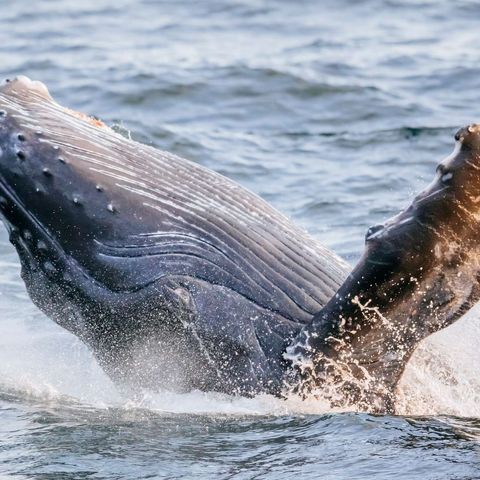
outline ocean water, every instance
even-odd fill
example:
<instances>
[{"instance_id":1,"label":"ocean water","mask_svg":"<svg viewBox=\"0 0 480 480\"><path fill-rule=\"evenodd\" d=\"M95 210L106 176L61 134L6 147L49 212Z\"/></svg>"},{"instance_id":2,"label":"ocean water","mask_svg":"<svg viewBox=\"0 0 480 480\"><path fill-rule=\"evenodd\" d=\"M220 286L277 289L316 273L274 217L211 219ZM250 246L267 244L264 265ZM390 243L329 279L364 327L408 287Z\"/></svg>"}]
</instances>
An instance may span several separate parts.
<instances>
[{"instance_id":1,"label":"ocean water","mask_svg":"<svg viewBox=\"0 0 480 480\"><path fill-rule=\"evenodd\" d=\"M56 99L67 106L95 115L138 140L180 154L228 176L262 196L353 264L362 252L365 229L400 210L432 177L436 163L452 151L455 128L480 119L480 4L472 0L321 0L273 1L237 0L160 1L150 0L3 0L0 11L0 77L23 74L45 82ZM211 478L228 479L480 479L480 308L473 309L465 318L424 342L410 361L399 388L399 416L374 416L359 412L338 412L314 401L280 400L268 396L246 399L199 392L149 394L137 401L122 397L94 361L87 349L74 337L57 327L31 304L20 279L18 259L2 227L0 234L0 478L71 479Z\"/></svg>"}]
</instances>

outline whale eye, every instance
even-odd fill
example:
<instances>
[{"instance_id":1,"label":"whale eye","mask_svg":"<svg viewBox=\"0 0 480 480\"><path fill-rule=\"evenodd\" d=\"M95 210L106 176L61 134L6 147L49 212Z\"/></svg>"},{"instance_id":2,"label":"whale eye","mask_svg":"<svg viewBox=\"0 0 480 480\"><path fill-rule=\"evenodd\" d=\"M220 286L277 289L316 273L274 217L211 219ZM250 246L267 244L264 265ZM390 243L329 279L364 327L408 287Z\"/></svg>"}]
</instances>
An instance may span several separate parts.
<instances>
[{"instance_id":1,"label":"whale eye","mask_svg":"<svg viewBox=\"0 0 480 480\"><path fill-rule=\"evenodd\" d=\"M367 230L365 237L365 241L368 241L380 236L384 229L384 225L380 224L372 226Z\"/></svg>"}]
</instances>

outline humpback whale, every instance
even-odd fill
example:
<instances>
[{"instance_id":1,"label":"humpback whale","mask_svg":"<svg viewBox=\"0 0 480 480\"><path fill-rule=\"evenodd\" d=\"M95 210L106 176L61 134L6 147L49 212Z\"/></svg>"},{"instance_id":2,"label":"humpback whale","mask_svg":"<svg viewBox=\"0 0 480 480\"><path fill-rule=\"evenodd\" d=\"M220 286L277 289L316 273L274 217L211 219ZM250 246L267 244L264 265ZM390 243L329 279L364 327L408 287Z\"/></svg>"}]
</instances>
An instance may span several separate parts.
<instances>
[{"instance_id":1,"label":"humpback whale","mask_svg":"<svg viewBox=\"0 0 480 480\"><path fill-rule=\"evenodd\" d=\"M0 86L0 214L21 262L21 274L31 299L46 315L86 343L105 372L122 388L186 391L196 389L250 396L258 393L312 395L321 395L337 406L357 405L378 412L394 412L396 386L412 353L422 339L454 322L479 298L480 126L471 125L456 132L454 152L439 164L433 182L395 217L368 230L364 253L354 269L299 228L262 199L227 178L188 160L127 139L96 120L55 103L44 84L21 76Z\"/></svg>"}]
</instances>

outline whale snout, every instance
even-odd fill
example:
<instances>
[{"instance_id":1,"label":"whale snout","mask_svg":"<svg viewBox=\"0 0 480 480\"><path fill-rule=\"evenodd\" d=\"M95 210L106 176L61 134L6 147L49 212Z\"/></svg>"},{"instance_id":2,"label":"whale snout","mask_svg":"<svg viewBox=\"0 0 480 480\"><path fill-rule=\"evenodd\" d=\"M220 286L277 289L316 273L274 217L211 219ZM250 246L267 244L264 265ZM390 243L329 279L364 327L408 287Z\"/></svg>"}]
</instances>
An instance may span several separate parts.
<instances>
[{"instance_id":1,"label":"whale snout","mask_svg":"<svg viewBox=\"0 0 480 480\"><path fill-rule=\"evenodd\" d=\"M151 159L152 151L145 149L140 151L137 145L114 132L99 121L64 107L53 101L43 84L24 77L18 77L0 87L0 212L11 234L11 240L27 264L37 266L49 277L62 271L74 269L94 279L108 289L138 288L137 278L131 267L135 253L133 247L120 259L104 252L106 246L117 243L130 246L132 232L136 235L159 230L158 211L150 203L165 192L143 192L149 179L141 171L147 161L155 173L162 173L160 162ZM27 230L27 239L22 235Z\"/></svg>"},{"instance_id":2,"label":"whale snout","mask_svg":"<svg viewBox=\"0 0 480 480\"><path fill-rule=\"evenodd\" d=\"M107 187L95 177L92 164L97 160L99 153L95 150L101 142L92 137L92 125L79 114L75 114L54 102L44 84L24 76L20 76L13 80L4 82L0 89L0 211L10 233L10 239L28 261L36 261L50 276L56 263L55 259L66 253L84 262L94 262L95 252L92 239L107 228L117 212ZM90 250L84 248L92 243Z\"/></svg>"},{"instance_id":3,"label":"whale snout","mask_svg":"<svg viewBox=\"0 0 480 480\"><path fill-rule=\"evenodd\" d=\"M19 75L12 80L7 78L4 81L0 88L0 91L8 93L9 92L16 94L23 94L28 93L42 97L47 100L54 101L50 94L45 84L40 81L31 80L29 77L23 75Z\"/></svg>"}]
</instances>

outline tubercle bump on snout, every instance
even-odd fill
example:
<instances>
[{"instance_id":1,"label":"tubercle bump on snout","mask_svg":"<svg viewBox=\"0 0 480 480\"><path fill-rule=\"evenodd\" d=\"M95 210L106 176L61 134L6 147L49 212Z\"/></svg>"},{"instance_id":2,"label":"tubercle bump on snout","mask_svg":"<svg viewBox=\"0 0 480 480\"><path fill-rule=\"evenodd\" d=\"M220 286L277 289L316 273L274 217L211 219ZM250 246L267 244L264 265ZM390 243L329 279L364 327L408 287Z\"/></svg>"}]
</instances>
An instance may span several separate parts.
<instances>
[{"instance_id":1,"label":"tubercle bump on snout","mask_svg":"<svg viewBox=\"0 0 480 480\"><path fill-rule=\"evenodd\" d=\"M53 99L50 94L45 84L39 81L31 80L28 76L20 75L11 80L7 78L0 87L0 93L24 94L27 92L31 92L44 98L48 100L53 101Z\"/></svg>"}]
</instances>

